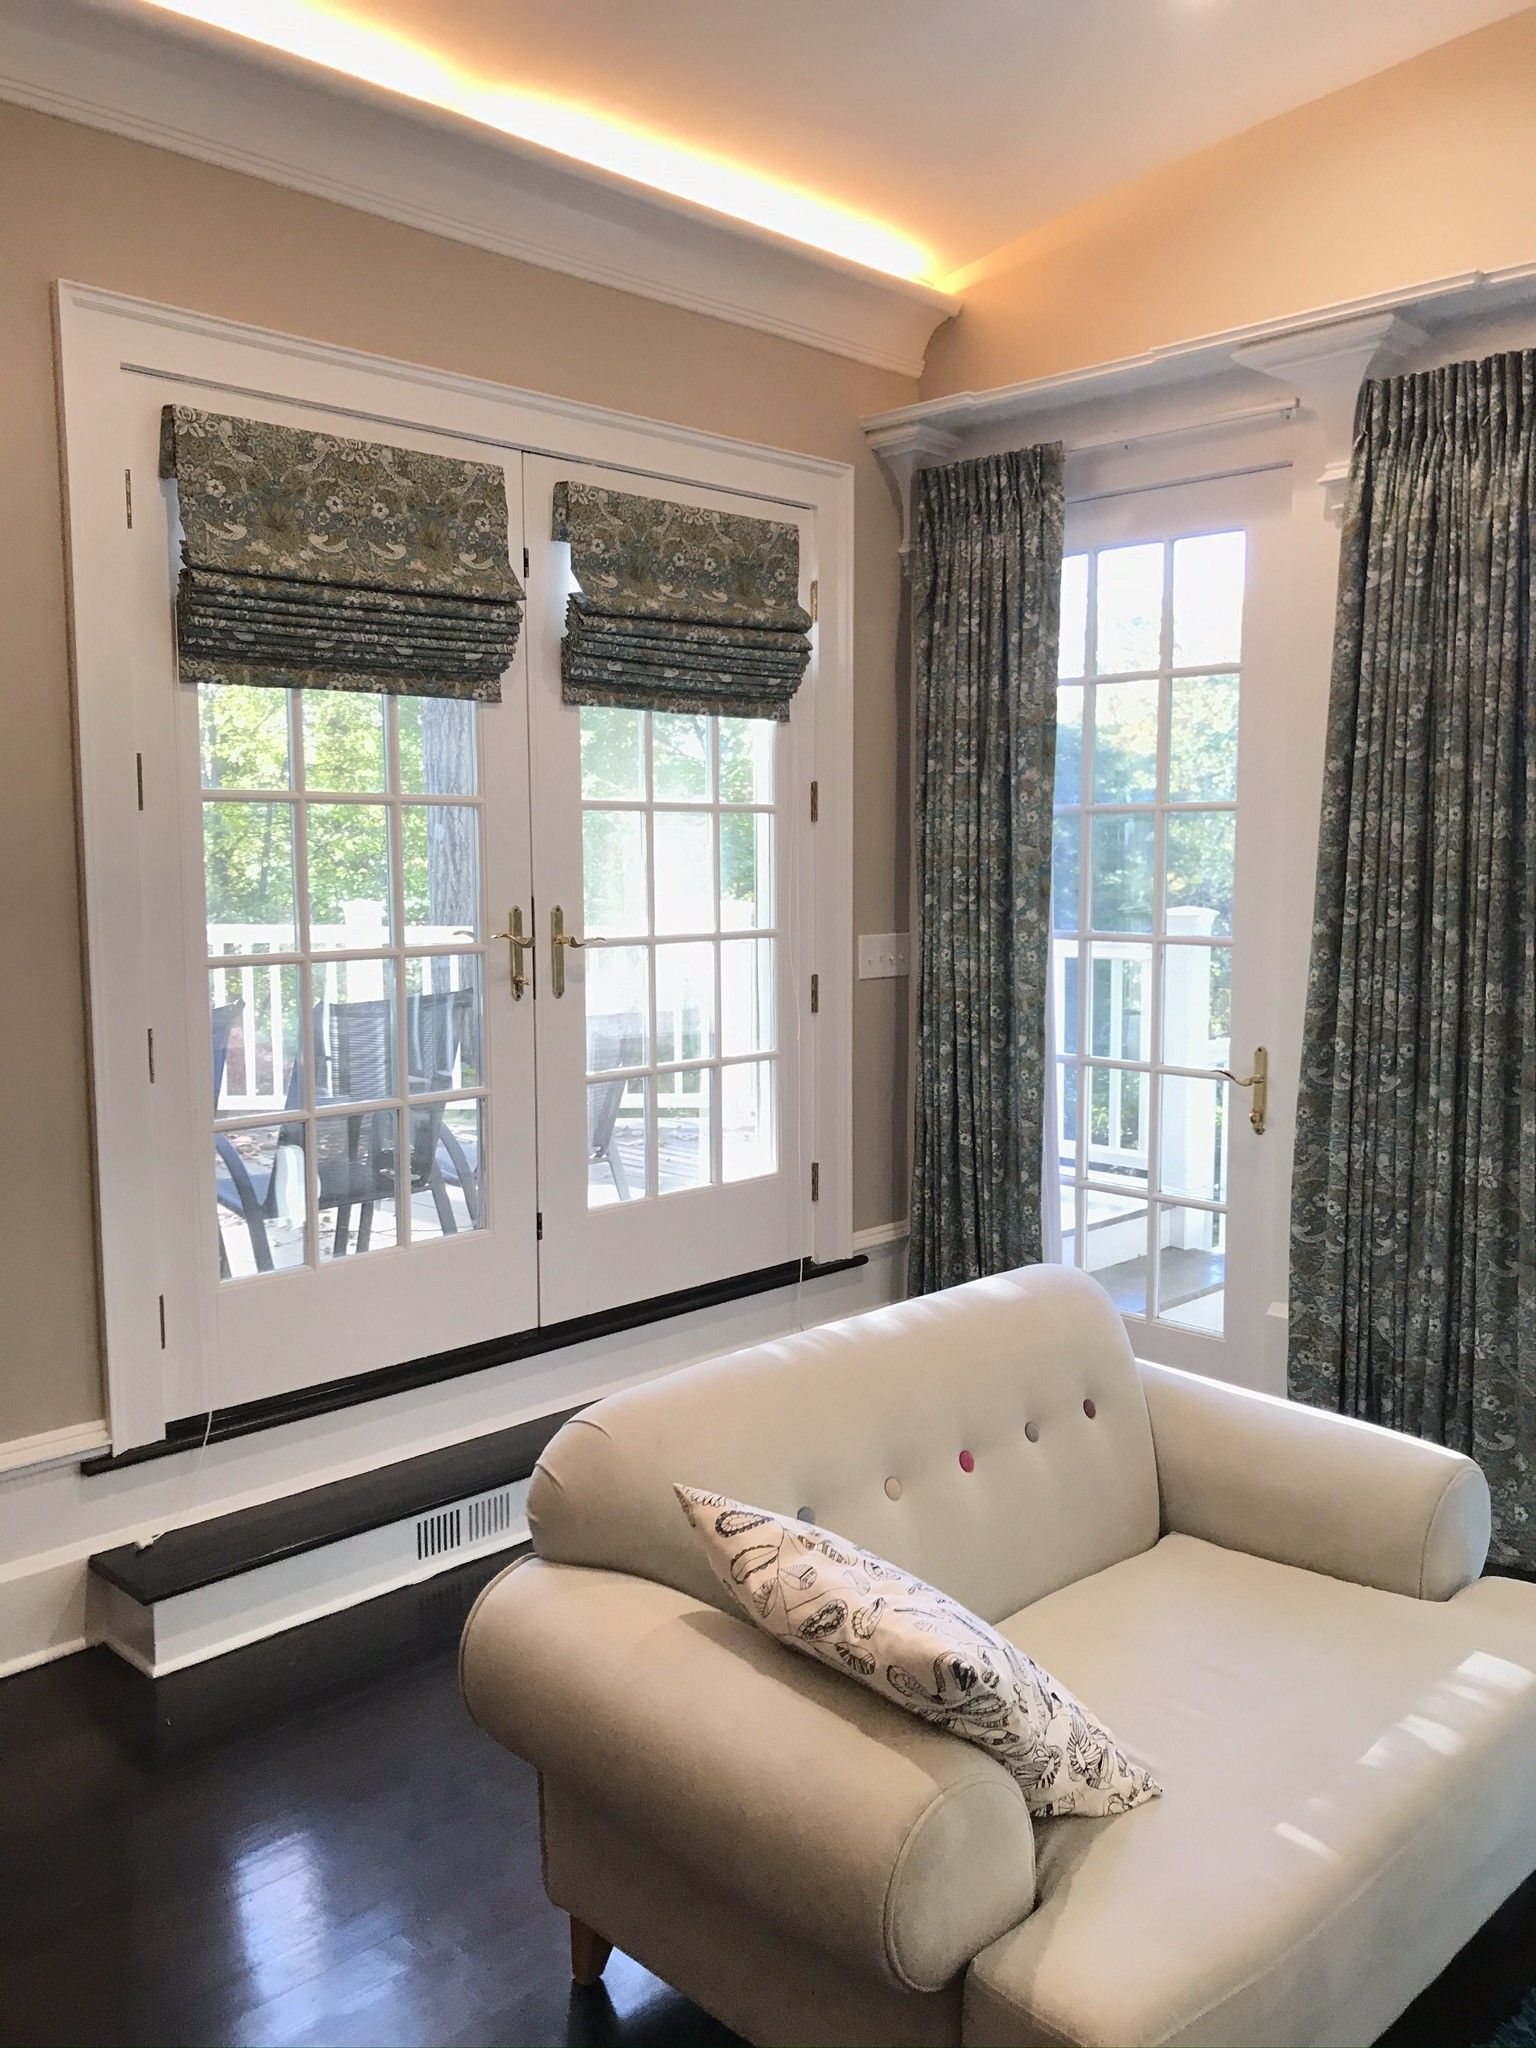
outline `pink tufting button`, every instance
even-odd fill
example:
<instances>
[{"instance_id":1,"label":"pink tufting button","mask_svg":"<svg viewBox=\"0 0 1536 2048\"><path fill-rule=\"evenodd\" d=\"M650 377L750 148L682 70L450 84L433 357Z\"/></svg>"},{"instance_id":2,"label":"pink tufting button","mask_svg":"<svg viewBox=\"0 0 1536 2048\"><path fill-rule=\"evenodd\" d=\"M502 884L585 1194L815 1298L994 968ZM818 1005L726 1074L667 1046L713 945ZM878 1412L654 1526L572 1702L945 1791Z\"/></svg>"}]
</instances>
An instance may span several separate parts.
<instances>
[{"instance_id":1,"label":"pink tufting button","mask_svg":"<svg viewBox=\"0 0 1536 2048\"><path fill-rule=\"evenodd\" d=\"M962 1449L959 1454L959 1463L962 1470L968 1474L973 1471L975 1462L973 1454L969 1449Z\"/></svg>"}]
</instances>

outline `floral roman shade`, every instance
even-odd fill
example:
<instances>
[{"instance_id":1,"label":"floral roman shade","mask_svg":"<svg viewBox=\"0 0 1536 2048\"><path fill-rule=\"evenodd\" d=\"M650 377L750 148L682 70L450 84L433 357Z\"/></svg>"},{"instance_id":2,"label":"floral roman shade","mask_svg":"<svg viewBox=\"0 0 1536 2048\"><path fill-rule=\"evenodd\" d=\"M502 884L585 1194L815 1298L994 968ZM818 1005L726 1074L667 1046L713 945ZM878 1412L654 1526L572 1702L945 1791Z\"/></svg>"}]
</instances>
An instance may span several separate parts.
<instances>
[{"instance_id":1,"label":"floral roman shade","mask_svg":"<svg viewBox=\"0 0 1536 2048\"><path fill-rule=\"evenodd\" d=\"M491 465L169 405L162 418L161 475L175 481L182 532L182 562L175 604L179 668L183 681L499 700L502 674L514 656L524 595L510 561L504 473Z\"/></svg>"},{"instance_id":2,"label":"floral roman shade","mask_svg":"<svg viewBox=\"0 0 1536 2048\"><path fill-rule=\"evenodd\" d=\"M798 601L799 543L796 526L565 481L554 488L553 538L569 540L577 589L569 599L562 655L562 696L566 702L785 720L810 658L810 616Z\"/></svg>"}]
</instances>

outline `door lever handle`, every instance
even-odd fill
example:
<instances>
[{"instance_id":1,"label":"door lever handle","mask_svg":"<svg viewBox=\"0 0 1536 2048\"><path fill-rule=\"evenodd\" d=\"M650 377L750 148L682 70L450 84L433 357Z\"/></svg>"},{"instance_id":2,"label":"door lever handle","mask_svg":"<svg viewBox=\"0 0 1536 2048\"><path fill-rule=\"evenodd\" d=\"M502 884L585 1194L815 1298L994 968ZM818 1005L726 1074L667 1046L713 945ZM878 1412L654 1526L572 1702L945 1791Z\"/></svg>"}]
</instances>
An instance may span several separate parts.
<instances>
[{"instance_id":1,"label":"door lever handle","mask_svg":"<svg viewBox=\"0 0 1536 2048\"><path fill-rule=\"evenodd\" d=\"M557 904L552 907L550 916L551 960L551 991L555 998L562 997L565 991L565 965L564 956L566 949L581 949L590 944L604 942L599 935L580 936L565 932L562 907Z\"/></svg>"},{"instance_id":2,"label":"door lever handle","mask_svg":"<svg viewBox=\"0 0 1536 2048\"><path fill-rule=\"evenodd\" d=\"M1227 1068L1214 1068L1213 1073L1239 1087L1253 1090L1249 1121L1256 1135L1263 1135L1267 1125L1268 1055L1265 1046L1255 1048L1252 1073L1246 1078Z\"/></svg>"},{"instance_id":3,"label":"door lever handle","mask_svg":"<svg viewBox=\"0 0 1536 2048\"><path fill-rule=\"evenodd\" d=\"M523 917L520 907L513 907L508 911L507 930L491 934L493 940L501 940L508 943L511 987L514 1000L520 1000L526 988L528 978L524 971L522 960L522 952L535 944L534 936L523 933Z\"/></svg>"}]
</instances>

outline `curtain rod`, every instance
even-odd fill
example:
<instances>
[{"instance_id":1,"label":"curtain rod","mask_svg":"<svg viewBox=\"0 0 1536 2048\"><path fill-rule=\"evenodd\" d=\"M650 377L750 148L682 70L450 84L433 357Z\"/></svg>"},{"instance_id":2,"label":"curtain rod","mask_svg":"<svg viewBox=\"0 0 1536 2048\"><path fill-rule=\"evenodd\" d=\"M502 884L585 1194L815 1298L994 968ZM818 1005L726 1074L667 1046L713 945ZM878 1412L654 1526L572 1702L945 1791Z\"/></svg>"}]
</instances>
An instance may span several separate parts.
<instances>
[{"instance_id":1,"label":"curtain rod","mask_svg":"<svg viewBox=\"0 0 1536 2048\"><path fill-rule=\"evenodd\" d=\"M1065 506L1073 506L1196 485L1290 470L1294 465L1290 459L1281 459L1265 463L1253 464L1129 485L1089 493L1069 494L1064 499Z\"/></svg>"}]
</instances>

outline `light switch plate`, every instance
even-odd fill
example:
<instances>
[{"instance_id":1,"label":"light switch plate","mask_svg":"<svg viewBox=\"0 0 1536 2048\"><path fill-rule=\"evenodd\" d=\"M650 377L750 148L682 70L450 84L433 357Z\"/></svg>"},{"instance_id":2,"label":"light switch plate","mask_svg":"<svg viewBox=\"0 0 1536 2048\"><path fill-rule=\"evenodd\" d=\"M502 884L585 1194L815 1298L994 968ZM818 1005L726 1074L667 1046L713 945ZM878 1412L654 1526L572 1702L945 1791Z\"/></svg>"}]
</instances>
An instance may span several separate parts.
<instances>
[{"instance_id":1,"label":"light switch plate","mask_svg":"<svg viewBox=\"0 0 1536 2048\"><path fill-rule=\"evenodd\" d=\"M874 935L860 935L858 943L858 974L860 979L904 976L910 973L910 939L906 932Z\"/></svg>"}]
</instances>

